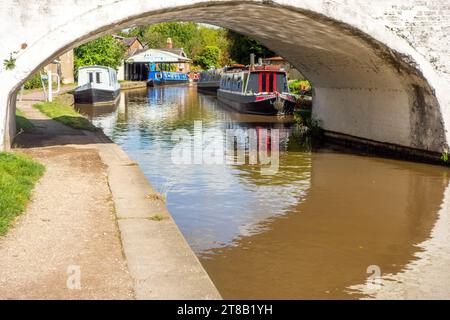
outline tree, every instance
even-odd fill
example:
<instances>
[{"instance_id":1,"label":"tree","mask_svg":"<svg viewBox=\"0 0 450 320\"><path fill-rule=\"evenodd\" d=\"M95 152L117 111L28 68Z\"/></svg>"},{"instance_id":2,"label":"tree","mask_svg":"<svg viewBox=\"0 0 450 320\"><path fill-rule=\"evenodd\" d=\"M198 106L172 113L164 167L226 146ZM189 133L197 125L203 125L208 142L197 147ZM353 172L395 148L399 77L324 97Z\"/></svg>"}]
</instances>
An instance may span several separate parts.
<instances>
[{"instance_id":1,"label":"tree","mask_svg":"<svg viewBox=\"0 0 450 320\"><path fill-rule=\"evenodd\" d=\"M190 22L167 22L151 25L138 27L130 33L138 37L140 41L147 44L151 48L162 48L166 47L166 42L169 37L172 39L173 45L175 47L183 48L188 56L194 56L199 52L201 48L196 47L195 44L197 38L198 32L197 24Z\"/></svg>"},{"instance_id":2,"label":"tree","mask_svg":"<svg viewBox=\"0 0 450 320\"><path fill-rule=\"evenodd\" d=\"M99 65L117 68L121 63L124 57L126 50L125 46L115 39L110 35L108 35L89 42L74 49L74 60L75 74L80 66Z\"/></svg>"},{"instance_id":3,"label":"tree","mask_svg":"<svg viewBox=\"0 0 450 320\"><path fill-rule=\"evenodd\" d=\"M215 28L207 25L188 22L170 22L144 26L139 26L128 30L120 35L127 37L137 37L141 42L146 44L150 48L165 48L166 44L167 38L171 37L174 47L183 48L188 57L196 57L207 46L215 46L219 48L221 52L221 58L220 65L228 64L229 60L228 47L228 42L226 30L221 28Z\"/></svg>"},{"instance_id":4,"label":"tree","mask_svg":"<svg viewBox=\"0 0 450 320\"><path fill-rule=\"evenodd\" d=\"M273 56L274 52L264 46L257 41L248 37L235 32L228 29L227 36L229 43L229 50L230 58L235 61L239 63L245 64L249 64L250 58L250 54L253 53L258 57L263 57Z\"/></svg>"},{"instance_id":5,"label":"tree","mask_svg":"<svg viewBox=\"0 0 450 320\"><path fill-rule=\"evenodd\" d=\"M222 66L235 62L248 64L250 53L254 53L259 57L273 56L273 52L255 40L248 37L226 29L216 27L212 27L208 25L189 22L167 22L156 24L136 27L128 30L121 35L130 37L135 36L143 43L147 44L149 48L165 48L166 44L167 38L171 37L174 47L183 48L188 57L194 57L194 62L209 63L208 61L203 62L205 52L204 51L207 46L212 46L220 49L220 57L218 62L214 61L213 65Z\"/></svg>"},{"instance_id":6,"label":"tree","mask_svg":"<svg viewBox=\"0 0 450 320\"><path fill-rule=\"evenodd\" d=\"M194 59L194 63L200 66L204 69L206 69L212 66L216 67L220 67L221 57L221 50L216 46L206 46Z\"/></svg>"}]
</instances>

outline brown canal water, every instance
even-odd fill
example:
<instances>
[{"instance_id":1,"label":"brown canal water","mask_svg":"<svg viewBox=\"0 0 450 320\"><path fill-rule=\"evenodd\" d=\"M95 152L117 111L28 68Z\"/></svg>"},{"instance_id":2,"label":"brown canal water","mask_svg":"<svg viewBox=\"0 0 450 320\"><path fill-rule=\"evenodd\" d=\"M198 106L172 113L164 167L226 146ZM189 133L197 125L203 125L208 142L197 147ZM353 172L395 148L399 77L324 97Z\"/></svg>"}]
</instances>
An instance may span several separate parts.
<instances>
[{"instance_id":1,"label":"brown canal water","mask_svg":"<svg viewBox=\"0 0 450 320\"><path fill-rule=\"evenodd\" d=\"M449 170L443 167L345 153L328 147L312 148L291 129L291 119L237 114L224 107L213 97L198 94L194 86L178 86L123 92L118 106L107 108L101 107L81 110L138 163L155 189L167 194L167 205L176 222L224 298L231 299L323 299L450 297L450 260L448 211L449 191ZM171 158L173 147L172 134L177 129L187 129L190 134L194 132L194 121L202 121L203 130L237 128L276 128L280 130L280 149L278 174L263 176L257 165L226 165L174 164Z\"/></svg>"}]
</instances>

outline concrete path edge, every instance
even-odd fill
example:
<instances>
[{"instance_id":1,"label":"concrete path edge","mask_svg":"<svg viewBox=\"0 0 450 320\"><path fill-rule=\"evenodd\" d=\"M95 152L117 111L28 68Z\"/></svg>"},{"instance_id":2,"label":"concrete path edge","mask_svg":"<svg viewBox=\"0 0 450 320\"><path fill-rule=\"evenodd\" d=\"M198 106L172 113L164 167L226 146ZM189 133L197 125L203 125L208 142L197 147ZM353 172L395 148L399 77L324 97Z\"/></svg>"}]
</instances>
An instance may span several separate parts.
<instances>
[{"instance_id":1,"label":"concrete path edge","mask_svg":"<svg viewBox=\"0 0 450 320\"><path fill-rule=\"evenodd\" d=\"M130 273L134 281L135 295L137 299L185 299L189 300L204 299L221 299L220 294L195 254L190 247L167 209L163 198L154 190L137 164L129 158L124 151L101 132L85 132L86 135L92 135L97 142L97 147L102 160L108 167L108 182L112 195L124 252Z\"/></svg>"}]
</instances>

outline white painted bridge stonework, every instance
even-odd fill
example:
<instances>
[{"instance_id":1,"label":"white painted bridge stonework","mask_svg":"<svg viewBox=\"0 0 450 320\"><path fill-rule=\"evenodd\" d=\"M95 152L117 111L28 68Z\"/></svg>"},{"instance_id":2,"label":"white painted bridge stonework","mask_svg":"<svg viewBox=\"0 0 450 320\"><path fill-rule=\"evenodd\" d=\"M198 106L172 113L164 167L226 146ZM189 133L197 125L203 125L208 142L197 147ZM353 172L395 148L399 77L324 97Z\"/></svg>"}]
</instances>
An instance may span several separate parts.
<instances>
[{"instance_id":1,"label":"white painted bridge stonework","mask_svg":"<svg viewBox=\"0 0 450 320\"><path fill-rule=\"evenodd\" d=\"M131 25L173 21L191 21L208 23L228 28L255 38L287 59L312 81L314 88L313 114L328 131L389 144L429 151L441 152L447 149L450 139L450 0L380 0L375 2L363 0L321 0L223 1L196 0L192 1L163 0L0 0L0 25L2 30L0 52L1 61L9 58L11 52L17 61L14 70L5 70L3 63L0 67L0 149L8 149L15 134L14 119L16 92L30 75L67 50L99 36Z\"/></svg>"}]
</instances>

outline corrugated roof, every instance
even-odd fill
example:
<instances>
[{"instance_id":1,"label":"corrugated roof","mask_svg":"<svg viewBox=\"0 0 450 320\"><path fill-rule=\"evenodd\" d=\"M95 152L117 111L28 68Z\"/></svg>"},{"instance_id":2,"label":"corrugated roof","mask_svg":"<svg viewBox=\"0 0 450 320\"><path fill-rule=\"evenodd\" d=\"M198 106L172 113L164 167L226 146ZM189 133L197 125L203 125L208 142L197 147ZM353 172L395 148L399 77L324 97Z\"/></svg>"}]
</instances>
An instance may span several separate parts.
<instances>
[{"instance_id":1,"label":"corrugated roof","mask_svg":"<svg viewBox=\"0 0 450 320\"><path fill-rule=\"evenodd\" d=\"M133 63L177 63L190 62L191 60L185 57L165 50L157 49L148 49L143 51L128 58L126 62Z\"/></svg>"},{"instance_id":2,"label":"corrugated roof","mask_svg":"<svg viewBox=\"0 0 450 320\"><path fill-rule=\"evenodd\" d=\"M178 55L186 57L186 55L183 48L159 48L156 50L160 50L170 52L175 54Z\"/></svg>"}]
</instances>

